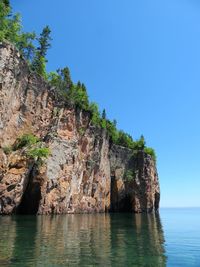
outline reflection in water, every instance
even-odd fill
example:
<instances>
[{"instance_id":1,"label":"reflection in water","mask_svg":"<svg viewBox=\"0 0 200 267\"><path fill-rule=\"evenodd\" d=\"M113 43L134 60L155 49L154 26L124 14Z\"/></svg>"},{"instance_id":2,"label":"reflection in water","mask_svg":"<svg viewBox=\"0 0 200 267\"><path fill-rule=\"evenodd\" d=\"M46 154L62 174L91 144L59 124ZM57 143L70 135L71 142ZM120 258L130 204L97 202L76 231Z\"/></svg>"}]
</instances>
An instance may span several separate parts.
<instances>
[{"instance_id":1,"label":"reflection in water","mask_svg":"<svg viewBox=\"0 0 200 267\"><path fill-rule=\"evenodd\" d=\"M0 266L166 266L166 259L164 253L164 241L161 223L159 217L154 215L113 214L93 214L89 215L37 216L39 217L30 216L2 217L0 219L1 230L0 249Z\"/></svg>"}]
</instances>

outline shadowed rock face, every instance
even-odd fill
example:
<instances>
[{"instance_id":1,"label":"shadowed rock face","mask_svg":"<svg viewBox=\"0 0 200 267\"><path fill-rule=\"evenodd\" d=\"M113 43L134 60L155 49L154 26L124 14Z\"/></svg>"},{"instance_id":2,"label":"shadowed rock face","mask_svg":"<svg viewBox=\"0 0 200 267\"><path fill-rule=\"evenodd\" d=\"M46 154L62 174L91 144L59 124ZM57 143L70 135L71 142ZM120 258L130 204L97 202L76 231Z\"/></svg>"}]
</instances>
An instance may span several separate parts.
<instances>
[{"instance_id":1,"label":"shadowed rock face","mask_svg":"<svg viewBox=\"0 0 200 267\"><path fill-rule=\"evenodd\" d=\"M99 129L91 125L89 113L73 109L58 99L55 90L48 85L44 80L35 73L31 73L26 63L11 44L0 44L0 51L0 214L24 213L29 214L50 214L92 212L119 211L148 212L157 210L159 206L159 183L155 164L150 156L142 152L135 155L128 149L111 144L105 130ZM32 133L39 137L50 149L51 154L41 167L32 160L26 158L20 150L12 152L8 155L4 153L4 148L13 144L19 136L26 133ZM133 176L130 180L130 171Z\"/></svg>"}]
</instances>

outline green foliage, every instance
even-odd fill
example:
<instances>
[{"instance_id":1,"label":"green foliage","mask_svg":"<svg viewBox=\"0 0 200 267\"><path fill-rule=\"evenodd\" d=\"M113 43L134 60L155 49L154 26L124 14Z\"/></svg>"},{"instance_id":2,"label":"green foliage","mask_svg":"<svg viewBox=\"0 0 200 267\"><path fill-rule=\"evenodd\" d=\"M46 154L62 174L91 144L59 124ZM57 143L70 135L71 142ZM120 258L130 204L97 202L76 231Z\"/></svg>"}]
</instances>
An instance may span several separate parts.
<instances>
[{"instance_id":1,"label":"green foliage","mask_svg":"<svg viewBox=\"0 0 200 267\"><path fill-rule=\"evenodd\" d=\"M89 104L87 92L84 85L78 86L80 85L72 85L67 92L67 98L68 102L69 102L73 105L79 108L84 110L88 110L89 106Z\"/></svg>"},{"instance_id":2,"label":"green foliage","mask_svg":"<svg viewBox=\"0 0 200 267\"><path fill-rule=\"evenodd\" d=\"M89 111L89 102L87 92L87 90L84 84L81 84L79 81L77 84L73 84L71 77L70 72L68 67L65 67L65 68L57 70L57 72L51 72L48 77L48 79L51 85L55 87L60 95L65 98L65 99L69 104L73 105L78 108Z\"/></svg>"},{"instance_id":3,"label":"green foliage","mask_svg":"<svg viewBox=\"0 0 200 267\"><path fill-rule=\"evenodd\" d=\"M103 129L106 129L107 127L107 121L105 119L101 119L100 127Z\"/></svg>"},{"instance_id":4,"label":"green foliage","mask_svg":"<svg viewBox=\"0 0 200 267\"><path fill-rule=\"evenodd\" d=\"M42 76L43 76L46 80L48 76L46 72L46 64L47 62L46 57L47 51L50 47L51 46L50 43L51 39L50 35L51 31L49 27L50 26L45 26L43 30L38 39L39 45L33 59L32 65L32 69Z\"/></svg>"},{"instance_id":5,"label":"green foliage","mask_svg":"<svg viewBox=\"0 0 200 267\"><path fill-rule=\"evenodd\" d=\"M101 121L101 119L99 109L97 104L93 102L91 104L90 102L89 111L91 112L92 116L91 121L93 125L98 126L100 125Z\"/></svg>"},{"instance_id":6,"label":"green foliage","mask_svg":"<svg viewBox=\"0 0 200 267\"><path fill-rule=\"evenodd\" d=\"M4 0L0 0L0 41L6 41L6 40L16 45L16 46L25 58L26 60L31 61L32 58L35 50L34 46L32 42L35 38L35 34L33 33L22 33L21 17L19 13L12 15L11 10L9 3L9 1Z\"/></svg>"},{"instance_id":7,"label":"green foliage","mask_svg":"<svg viewBox=\"0 0 200 267\"><path fill-rule=\"evenodd\" d=\"M5 154L8 155L12 152L12 146L6 146L2 148Z\"/></svg>"},{"instance_id":8,"label":"green foliage","mask_svg":"<svg viewBox=\"0 0 200 267\"><path fill-rule=\"evenodd\" d=\"M4 148L4 152L10 153L13 149L15 151L23 148L23 153L27 156L25 157L31 158L35 160L38 160L39 163L42 163L42 160L48 157L50 153L50 152L49 148L45 147L42 146L42 144L38 138L32 134L25 134L23 135L17 139L16 143L10 148L11 147Z\"/></svg>"},{"instance_id":9,"label":"green foliage","mask_svg":"<svg viewBox=\"0 0 200 267\"><path fill-rule=\"evenodd\" d=\"M72 81L69 68L58 69L57 72L46 73L46 66L47 60L46 58L47 52L51 45L50 46L51 36L50 38L51 30L47 25L37 39L35 33L26 33L22 31L21 17L18 13L13 15L10 5L9 0L0 0L0 41L8 41L13 43L19 50L23 56L28 62L33 70L48 80L51 86L55 87L58 94L65 101L69 104L77 108L87 111L91 114L91 123L95 126L106 130L109 136L111 141L115 144L126 147L133 150L133 152L143 151L152 156L155 161L156 159L155 151L151 148L146 147L145 139L142 135L139 140L134 141L130 135L122 131L117 130L116 121L111 122L107 117L105 109L103 111L101 116L97 104L89 102L87 90L84 84L79 82L75 85ZM34 135L23 135L22 137L18 138L16 143L13 148L14 150L26 147L31 147L33 151L29 151L34 158L34 155L45 155L45 148L33 148L32 147L39 141ZM36 49L34 43L38 42L38 46Z\"/></svg>"},{"instance_id":10,"label":"green foliage","mask_svg":"<svg viewBox=\"0 0 200 267\"><path fill-rule=\"evenodd\" d=\"M8 21L9 23L8 16L10 13L10 9L11 11L9 4L9 2L8 1L0 0L0 40L1 42L5 40L6 38L7 33L8 34L9 28Z\"/></svg>"},{"instance_id":11,"label":"green foliage","mask_svg":"<svg viewBox=\"0 0 200 267\"><path fill-rule=\"evenodd\" d=\"M78 131L80 135L84 135L84 134L86 130L84 127L80 127L78 130Z\"/></svg>"},{"instance_id":12,"label":"green foliage","mask_svg":"<svg viewBox=\"0 0 200 267\"><path fill-rule=\"evenodd\" d=\"M134 144L135 144L132 137L128 134L121 130L120 130L118 134L118 140L117 138L116 144L122 146L132 149L134 148Z\"/></svg>"},{"instance_id":13,"label":"green foliage","mask_svg":"<svg viewBox=\"0 0 200 267\"><path fill-rule=\"evenodd\" d=\"M119 137L119 133L116 127L116 120L115 120L112 122L108 120L107 119L107 123L106 125L107 131L112 142L116 144Z\"/></svg>"},{"instance_id":14,"label":"green foliage","mask_svg":"<svg viewBox=\"0 0 200 267\"><path fill-rule=\"evenodd\" d=\"M156 154L154 149L149 147L145 147L144 150L144 152L150 155L155 162L156 162Z\"/></svg>"},{"instance_id":15,"label":"green foliage","mask_svg":"<svg viewBox=\"0 0 200 267\"><path fill-rule=\"evenodd\" d=\"M17 47L24 57L29 63L31 63L35 54L36 50L35 46L33 44L34 39L35 41L36 35L35 33L21 33L20 37L17 43L16 44Z\"/></svg>"},{"instance_id":16,"label":"green foliage","mask_svg":"<svg viewBox=\"0 0 200 267\"><path fill-rule=\"evenodd\" d=\"M8 19L7 23L8 27L8 29L5 35L5 39L11 41L9 42L15 43L15 44L19 42L21 35L20 37L21 27L21 18L20 14L16 13L18 14L16 14L11 18L13 19Z\"/></svg>"},{"instance_id":17,"label":"green foliage","mask_svg":"<svg viewBox=\"0 0 200 267\"><path fill-rule=\"evenodd\" d=\"M23 135L17 139L17 140L13 147L13 150L17 150L23 148L23 147L27 147L35 144L40 141L39 140L36 136L35 136L32 134L25 134Z\"/></svg>"},{"instance_id":18,"label":"green foliage","mask_svg":"<svg viewBox=\"0 0 200 267\"><path fill-rule=\"evenodd\" d=\"M124 176L124 179L128 182L132 182L135 178L135 172L132 170L127 170Z\"/></svg>"},{"instance_id":19,"label":"green foliage","mask_svg":"<svg viewBox=\"0 0 200 267\"><path fill-rule=\"evenodd\" d=\"M72 87L73 83L71 79L71 76L70 71L68 67L66 67L62 69L58 69L58 71L57 71L60 76L62 81L63 81L63 87L62 89L67 91L68 90Z\"/></svg>"},{"instance_id":20,"label":"green foliage","mask_svg":"<svg viewBox=\"0 0 200 267\"><path fill-rule=\"evenodd\" d=\"M37 147L39 148L34 148L30 150L27 152L27 156L34 159L43 159L47 158L50 154L50 152L49 148L45 147Z\"/></svg>"},{"instance_id":21,"label":"green foliage","mask_svg":"<svg viewBox=\"0 0 200 267\"><path fill-rule=\"evenodd\" d=\"M39 44L37 50L33 44L35 41L36 37L35 33L28 33L22 32L21 16L18 13L13 15L8 0L0 0L0 41L8 41L12 43L16 46L27 61L32 64L32 69L47 79L46 69L46 65L47 61L46 58L47 50L49 49L51 40L50 35L51 31L48 26L45 27L37 40Z\"/></svg>"},{"instance_id":22,"label":"green foliage","mask_svg":"<svg viewBox=\"0 0 200 267\"><path fill-rule=\"evenodd\" d=\"M143 135L141 135L140 139L134 142L134 149L137 150L142 150L146 147L145 146L146 143Z\"/></svg>"},{"instance_id":23,"label":"green foliage","mask_svg":"<svg viewBox=\"0 0 200 267\"><path fill-rule=\"evenodd\" d=\"M104 108L102 114L102 119L105 120L106 120L106 112Z\"/></svg>"}]
</instances>

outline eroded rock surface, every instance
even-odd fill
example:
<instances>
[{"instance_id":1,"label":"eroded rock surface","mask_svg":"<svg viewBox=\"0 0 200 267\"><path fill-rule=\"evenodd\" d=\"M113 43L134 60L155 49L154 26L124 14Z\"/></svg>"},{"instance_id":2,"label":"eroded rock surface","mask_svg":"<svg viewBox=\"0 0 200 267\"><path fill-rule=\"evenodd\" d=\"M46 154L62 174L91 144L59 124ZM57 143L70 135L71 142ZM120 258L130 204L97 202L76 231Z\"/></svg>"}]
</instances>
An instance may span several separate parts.
<instances>
[{"instance_id":1,"label":"eroded rock surface","mask_svg":"<svg viewBox=\"0 0 200 267\"><path fill-rule=\"evenodd\" d=\"M14 47L9 44L0 44L0 51L0 214L24 213L37 214L49 214L91 212L119 211L150 212L158 209L160 195L158 178L155 164L152 158L143 152L135 155L128 149L111 144L105 130L99 129L90 124L90 114L70 107L58 100L55 89L51 88L41 77L30 71L26 63ZM37 165L34 161L26 158L21 151L14 151L5 154L5 147L13 145L17 138L26 133L32 133L38 137L50 148L51 154L42 166Z\"/></svg>"}]
</instances>

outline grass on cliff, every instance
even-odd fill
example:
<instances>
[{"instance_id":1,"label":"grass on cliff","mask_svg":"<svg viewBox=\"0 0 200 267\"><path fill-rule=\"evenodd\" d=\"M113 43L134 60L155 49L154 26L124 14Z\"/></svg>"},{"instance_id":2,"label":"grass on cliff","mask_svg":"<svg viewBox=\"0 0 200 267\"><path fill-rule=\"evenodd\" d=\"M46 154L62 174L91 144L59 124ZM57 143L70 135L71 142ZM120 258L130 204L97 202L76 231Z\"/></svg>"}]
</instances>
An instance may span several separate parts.
<instances>
[{"instance_id":1,"label":"grass on cliff","mask_svg":"<svg viewBox=\"0 0 200 267\"><path fill-rule=\"evenodd\" d=\"M106 116L105 110L104 109L101 115L97 104L89 101L86 87L83 83L79 82L76 84L73 83L70 75L70 71L68 67L61 69L59 69L55 72L47 73L46 68L47 60L46 55L48 50L51 46L51 29L47 26L44 27L40 35L38 36L33 32L23 32L22 29L21 18L20 14L13 14L12 11L9 0L0 0L0 42L8 41L14 44L28 63L31 69L36 72L49 82L50 85L54 87L61 99L66 101L66 103L71 105L76 108L89 112L91 116L91 124L102 129L105 129L110 138L111 142L117 145L123 146L133 150L134 151L143 151L151 156L155 161L156 159L155 151L152 148L146 147L144 138L142 135L139 140L134 140L130 135L121 130L118 130L116 126L117 125L116 120L110 121ZM36 137L29 135L23 135L17 142L14 148L14 150L22 148L22 147L36 144L38 141Z\"/></svg>"}]
</instances>

